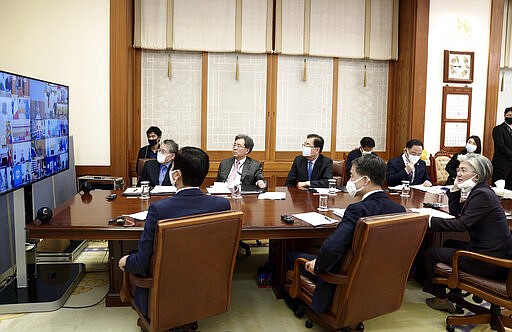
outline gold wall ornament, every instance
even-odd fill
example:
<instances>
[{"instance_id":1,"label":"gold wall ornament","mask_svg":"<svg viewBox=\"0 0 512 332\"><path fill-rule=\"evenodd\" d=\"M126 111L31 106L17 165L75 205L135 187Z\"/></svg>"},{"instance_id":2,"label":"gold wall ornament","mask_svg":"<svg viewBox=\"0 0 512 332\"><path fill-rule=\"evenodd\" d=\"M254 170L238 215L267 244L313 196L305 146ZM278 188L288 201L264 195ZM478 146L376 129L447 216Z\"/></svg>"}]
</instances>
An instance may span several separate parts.
<instances>
[{"instance_id":1,"label":"gold wall ornament","mask_svg":"<svg viewBox=\"0 0 512 332\"><path fill-rule=\"evenodd\" d=\"M305 81L307 80L307 63L306 65L307 61L305 57L304 59L303 70L303 75L302 80Z\"/></svg>"}]
</instances>

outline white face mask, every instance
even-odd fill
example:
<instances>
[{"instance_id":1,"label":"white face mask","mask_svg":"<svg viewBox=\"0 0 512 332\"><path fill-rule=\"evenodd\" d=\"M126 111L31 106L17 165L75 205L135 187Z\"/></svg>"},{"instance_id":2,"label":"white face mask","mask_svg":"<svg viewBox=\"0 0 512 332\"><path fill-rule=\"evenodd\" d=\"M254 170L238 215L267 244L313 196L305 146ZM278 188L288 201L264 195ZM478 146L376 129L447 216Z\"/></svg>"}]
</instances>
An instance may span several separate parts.
<instances>
[{"instance_id":1,"label":"white face mask","mask_svg":"<svg viewBox=\"0 0 512 332\"><path fill-rule=\"evenodd\" d=\"M302 154L304 157L308 157L312 155L311 154L312 147L308 147L304 146L302 148Z\"/></svg>"},{"instance_id":2,"label":"white face mask","mask_svg":"<svg viewBox=\"0 0 512 332\"><path fill-rule=\"evenodd\" d=\"M476 174L474 176L462 182L457 185L460 189L467 192L468 191L472 189L476 184L477 183L473 181L473 178L475 178Z\"/></svg>"},{"instance_id":3,"label":"white face mask","mask_svg":"<svg viewBox=\"0 0 512 332\"><path fill-rule=\"evenodd\" d=\"M476 151L477 147L478 146L468 143L467 143L465 147L468 153L472 153Z\"/></svg>"},{"instance_id":4,"label":"white face mask","mask_svg":"<svg viewBox=\"0 0 512 332\"><path fill-rule=\"evenodd\" d=\"M421 156L417 156L411 155L409 153L408 157L409 161L413 164L415 164L420 160Z\"/></svg>"},{"instance_id":5,"label":"white face mask","mask_svg":"<svg viewBox=\"0 0 512 332\"><path fill-rule=\"evenodd\" d=\"M176 181L173 176L173 173L177 171L178 170L174 170L170 172L169 175L170 181L172 186L175 186L176 185Z\"/></svg>"},{"instance_id":6,"label":"white face mask","mask_svg":"<svg viewBox=\"0 0 512 332\"><path fill-rule=\"evenodd\" d=\"M162 153L159 151L157 154L157 161L162 164L166 162L166 155Z\"/></svg>"},{"instance_id":7,"label":"white face mask","mask_svg":"<svg viewBox=\"0 0 512 332\"><path fill-rule=\"evenodd\" d=\"M365 177L363 176L358 179L354 181L350 181L350 179L346 184L346 188L348 193L351 197L355 197L357 193L358 192L364 188L364 186L358 189L356 188L355 183Z\"/></svg>"}]
</instances>

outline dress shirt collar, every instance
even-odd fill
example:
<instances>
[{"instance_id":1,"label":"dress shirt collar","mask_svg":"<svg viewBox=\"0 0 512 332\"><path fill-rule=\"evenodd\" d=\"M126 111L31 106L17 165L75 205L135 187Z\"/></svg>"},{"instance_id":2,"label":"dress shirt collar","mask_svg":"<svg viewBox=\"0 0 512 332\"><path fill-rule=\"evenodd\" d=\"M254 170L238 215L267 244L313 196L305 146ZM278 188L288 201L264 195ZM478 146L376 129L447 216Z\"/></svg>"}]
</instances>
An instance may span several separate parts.
<instances>
[{"instance_id":1,"label":"dress shirt collar","mask_svg":"<svg viewBox=\"0 0 512 332\"><path fill-rule=\"evenodd\" d=\"M382 189L378 189L376 190L375 190L368 192L364 195L363 196L361 200L364 200L369 196L374 193L379 192L383 192L383 190Z\"/></svg>"},{"instance_id":2,"label":"dress shirt collar","mask_svg":"<svg viewBox=\"0 0 512 332\"><path fill-rule=\"evenodd\" d=\"M239 168L244 164L247 158L248 157L245 157L239 161ZM234 157L234 161L233 165L236 163L237 159L235 158Z\"/></svg>"},{"instance_id":3,"label":"dress shirt collar","mask_svg":"<svg viewBox=\"0 0 512 332\"><path fill-rule=\"evenodd\" d=\"M196 189L200 190L200 188L198 187L184 187L179 189L175 192L178 193L179 193L179 192L191 189Z\"/></svg>"}]
</instances>

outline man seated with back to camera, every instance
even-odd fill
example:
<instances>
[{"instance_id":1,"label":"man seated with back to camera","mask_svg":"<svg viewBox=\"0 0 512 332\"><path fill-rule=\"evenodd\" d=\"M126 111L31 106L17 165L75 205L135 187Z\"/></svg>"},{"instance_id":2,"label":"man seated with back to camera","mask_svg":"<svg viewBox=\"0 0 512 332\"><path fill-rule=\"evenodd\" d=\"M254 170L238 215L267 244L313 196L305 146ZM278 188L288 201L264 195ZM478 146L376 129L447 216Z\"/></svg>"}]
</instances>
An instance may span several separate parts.
<instances>
[{"instance_id":1,"label":"man seated with back to camera","mask_svg":"<svg viewBox=\"0 0 512 332\"><path fill-rule=\"evenodd\" d=\"M236 182L246 186L256 186L263 190L267 185L263 175L261 163L247 156L252 150L254 146L254 142L252 138L246 135L240 134L235 137L235 138L232 148L233 157L222 160L219 166L216 181L219 182L227 182L229 186Z\"/></svg>"},{"instance_id":2,"label":"man seated with back to camera","mask_svg":"<svg viewBox=\"0 0 512 332\"><path fill-rule=\"evenodd\" d=\"M175 155L179 148L177 143L172 140L164 140L158 151L156 160L150 160L146 161L137 184L139 187L142 181L149 181L151 188L157 185L170 186L171 184L169 173L173 168L173 160L175 159Z\"/></svg>"},{"instance_id":3,"label":"man seated with back to camera","mask_svg":"<svg viewBox=\"0 0 512 332\"><path fill-rule=\"evenodd\" d=\"M175 196L157 201L150 205L142 234L138 242L138 250L122 257L118 264L121 270L145 276L149 273L155 233L157 222L164 219L177 218L192 215L230 210L230 203L225 197L205 195L199 188L208 173L209 165L209 156L199 148L191 147L185 147L176 153L174 168L170 174L172 184L178 188ZM148 299L148 289L136 287L134 296L136 305L143 314L147 315Z\"/></svg>"},{"instance_id":4,"label":"man seated with back to camera","mask_svg":"<svg viewBox=\"0 0 512 332\"><path fill-rule=\"evenodd\" d=\"M330 284L318 278L316 274L330 272L337 274L346 251L351 247L354 230L359 219L363 217L385 214L406 212L404 207L390 200L382 188L385 178L386 164L380 157L370 154L354 159L352 163L351 176L345 187L351 197L360 197L362 201L348 205L341 221L334 232L323 242L317 255L302 253L287 253L286 262L287 268L292 270L296 258L303 257L309 260L305 265L305 270L301 273L317 283L312 300L312 309L316 312L320 313L325 311L331 303L336 285Z\"/></svg>"},{"instance_id":5,"label":"man seated with back to camera","mask_svg":"<svg viewBox=\"0 0 512 332\"><path fill-rule=\"evenodd\" d=\"M426 187L432 186L432 182L427 172L426 163L420 158L423 151L423 143L417 139L411 139L406 144L404 151L400 156L388 161L387 166L387 173L386 177L388 186L395 186L400 185L402 181L409 181L410 185L418 185L420 184Z\"/></svg>"},{"instance_id":6,"label":"man seated with back to camera","mask_svg":"<svg viewBox=\"0 0 512 332\"><path fill-rule=\"evenodd\" d=\"M155 126L151 126L147 129L146 134L148 145L144 146L139 149L136 166L136 171L139 175L139 159L157 159L157 153L160 147L160 142L162 134L161 129Z\"/></svg>"},{"instance_id":7,"label":"man seated with back to camera","mask_svg":"<svg viewBox=\"0 0 512 332\"><path fill-rule=\"evenodd\" d=\"M350 177L350 172L352 164L352 161L357 158L367 154L371 154L376 155L376 153L372 151L375 146L375 142L373 138L371 137L363 137L360 141L360 146L349 152L348 156L347 156L345 168L346 168L346 176L347 182Z\"/></svg>"},{"instance_id":8,"label":"man seated with back to camera","mask_svg":"<svg viewBox=\"0 0 512 332\"><path fill-rule=\"evenodd\" d=\"M285 182L285 186L290 187L296 187L302 190L307 190L311 187L328 187L328 180L333 178L332 169L332 165L333 163L331 159L322 155L321 153L324 145L324 141L322 137L316 134L309 134L302 145L302 155L295 157L291 168Z\"/></svg>"}]
</instances>

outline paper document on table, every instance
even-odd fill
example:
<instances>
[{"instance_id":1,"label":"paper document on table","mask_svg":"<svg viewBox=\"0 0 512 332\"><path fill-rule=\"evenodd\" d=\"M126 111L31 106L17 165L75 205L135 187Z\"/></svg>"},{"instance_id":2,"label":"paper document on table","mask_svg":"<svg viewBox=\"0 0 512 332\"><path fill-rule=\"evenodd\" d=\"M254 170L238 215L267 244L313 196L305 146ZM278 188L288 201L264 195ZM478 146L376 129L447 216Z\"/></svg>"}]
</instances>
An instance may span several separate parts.
<instances>
[{"instance_id":1,"label":"paper document on table","mask_svg":"<svg viewBox=\"0 0 512 332\"><path fill-rule=\"evenodd\" d=\"M140 196L141 194L141 187L129 187L121 194L124 196Z\"/></svg>"},{"instance_id":2,"label":"paper document on table","mask_svg":"<svg viewBox=\"0 0 512 332\"><path fill-rule=\"evenodd\" d=\"M206 188L208 193L213 194L229 194L232 192L231 191L228 187L227 183L223 182L214 182L214 185Z\"/></svg>"},{"instance_id":3,"label":"paper document on table","mask_svg":"<svg viewBox=\"0 0 512 332\"><path fill-rule=\"evenodd\" d=\"M332 210L334 214L340 217L343 217L346 209L337 208L333 208Z\"/></svg>"},{"instance_id":4,"label":"paper document on table","mask_svg":"<svg viewBox=\"0 0 512 332\"><path fill-rule=\"evenodd\" d=\"M331 189L327 188L314 188L318 194L324 194L328 195L329 194L329 190ZM342 192L342 191L336 188L334 188L334 189L336 193L341 192Z\"/></svg>"},{"instance_id":5,"label":"paper document on table","mask_svg":"<svg viewBox=\"0 0 512 332\"><path fill-rule=\"evenodd\" d=\"M307 213L293 214L293 217L304 221L312 225L312 226L316 226L336 223L340 220L333 219L326 216L322 214L320 214L316 212L309 212Z\"/></svg>"},{"instance_id":6,"label":"paper document on table","mask_svg":"<svg viewBox=\"0 0 512 332\"><path fill-rule=\"evenodd\" d=\"M168 186L156 185L150 192L151 195L161 195L172 194L176 192L177 190L178 189L174 186Z\"/></svg>"},{"instance_id":7,"label":"paper document on table","mask_svg":"<svg viewBox=\"0 0 512 332\"><path fill-rule=\"evenodd\" d=\"M453 185L441 186L436 186L426 187L420 184L421 185L414 185L410 187L412 188L427 192L434 194L436 194L441 191L446 191L446 189L450 189L452 186Z\"/></svg>"},{"instance_id":8,"label":"paper document on table","mask_svg":"<svg viewBox=\"0 0 512 332\"><path fill-rule=\"evenodd\" d=\"M286 197L286 193L284 192L267 192L259 194L258 199L261 200L265 199L272 200L284 200Z\"/></svg>"},{"instance_id":9,"label":"paper document on table","mask_svg":"<svg viewBox=\"0 0 512 332\"><path fill-rule=\"evenodd\" d=\"M131 214L124 215L124 216L132 218L138 220L144 221L146 218L148 213L147 209L146 211L143 211Z\"/></svg>"},{"instance_id":10,"label":"paper document on table","mask_svg":"<svg viewBox=\"0 0 512 332\"><path fill-rule=\"evenodd\" d=\"M442 211L430 208L410 208L411 211L426 214L428 214L433 217L438 217L448 219L456 218L455 217L449 214Z\"/></svg>"}]
</instances>

